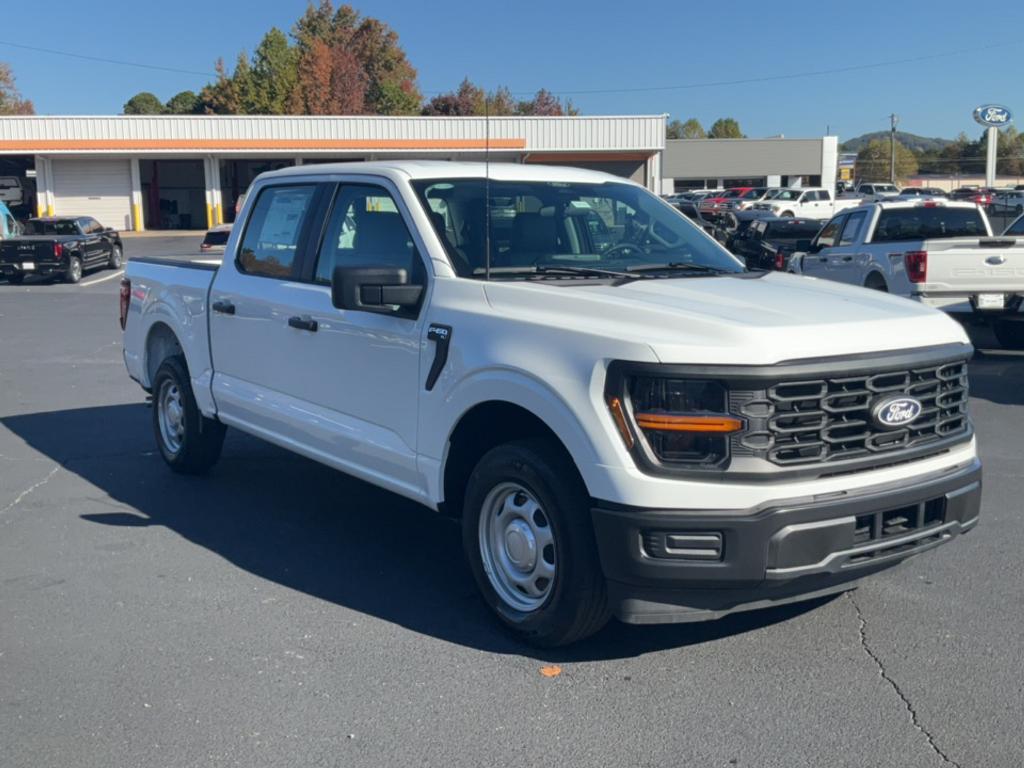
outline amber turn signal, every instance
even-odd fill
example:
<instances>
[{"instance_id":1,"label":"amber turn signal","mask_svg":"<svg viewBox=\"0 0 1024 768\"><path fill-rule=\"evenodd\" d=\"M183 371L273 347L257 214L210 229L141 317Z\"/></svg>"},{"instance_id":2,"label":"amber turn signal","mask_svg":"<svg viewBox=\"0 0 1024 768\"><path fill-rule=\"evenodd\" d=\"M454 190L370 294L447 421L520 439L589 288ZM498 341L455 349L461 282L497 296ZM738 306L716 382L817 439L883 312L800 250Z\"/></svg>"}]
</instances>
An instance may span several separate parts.
<instances>
[{"instance_id":1,"label":"amber turn signal","mask_svg":"<svg viewBox=\"0 0 1024 768\"><path fill-rule=\"evenodd\" d=\"M634 440L628 426L622 404L620 398L616 397L611 397L608 401L609 408L617 428L628 450L632 450L634 446Z\"/></svg>"},{"instance_id":2,"label":"amber turn signal","mask_svg":"<svg viewBox=\"0 0 1024 768\"><path fill-rule=\"evenodd\" d=\"M676 432L729 433L739 431L742 427L741 420L727 416L711 415L682 415L646 413L636 413L635 418L638 426L643 429Z\"/></svg>"}]
</instances>

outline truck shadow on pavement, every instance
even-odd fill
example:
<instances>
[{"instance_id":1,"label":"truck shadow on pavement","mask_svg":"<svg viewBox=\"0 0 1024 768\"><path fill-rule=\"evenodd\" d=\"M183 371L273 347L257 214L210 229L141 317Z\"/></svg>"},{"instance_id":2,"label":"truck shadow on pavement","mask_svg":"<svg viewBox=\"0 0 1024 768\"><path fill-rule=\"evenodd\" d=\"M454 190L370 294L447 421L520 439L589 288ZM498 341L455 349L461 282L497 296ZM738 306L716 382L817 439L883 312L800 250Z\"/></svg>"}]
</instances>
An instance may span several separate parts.
<instances>
[{"instance_id":1,"label":"truck shadow on pavement","mask_svg":"<svg viewBox=\"0 0 1024 768\"><path fill-rule=\"evenodd\" d=\"M463 557L458 524L402 498L245 435L230 430L221 461L207 477L184 477L170 472L154 449L148 408L135 404L106 406L5 417L0 422L29 445L110 496L103 500L113 511L80 515L87 523L132 527L162 526L260 578L439 639L490 652L565 662L631 657L648 652L707 642L769 626L811 610L824 601L745 613L702 624L632 627L613 621L597 636L568 649L538 650L517 642L499 626L479 597Z\"/></svg>"}]
</instances>

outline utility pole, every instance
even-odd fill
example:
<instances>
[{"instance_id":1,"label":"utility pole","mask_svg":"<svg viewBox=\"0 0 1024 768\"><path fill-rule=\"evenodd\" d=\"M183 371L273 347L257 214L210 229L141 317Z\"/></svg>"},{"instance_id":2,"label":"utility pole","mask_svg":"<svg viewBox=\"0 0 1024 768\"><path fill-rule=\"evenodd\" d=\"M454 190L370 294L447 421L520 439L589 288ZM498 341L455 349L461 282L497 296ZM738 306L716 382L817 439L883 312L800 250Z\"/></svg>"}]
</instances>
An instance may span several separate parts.
<instances>
[{"instance_id":1,"label":"utility pole","mask_svg":"<svg viewBox=\"0 0 1024 768\"><path fill-rule=\"evenodd\" d=\"M890 114L891 125L890 148L890 182L895 185L896 177L896 134L899 117L894 113Z\"/></svg>"}]
</instances>

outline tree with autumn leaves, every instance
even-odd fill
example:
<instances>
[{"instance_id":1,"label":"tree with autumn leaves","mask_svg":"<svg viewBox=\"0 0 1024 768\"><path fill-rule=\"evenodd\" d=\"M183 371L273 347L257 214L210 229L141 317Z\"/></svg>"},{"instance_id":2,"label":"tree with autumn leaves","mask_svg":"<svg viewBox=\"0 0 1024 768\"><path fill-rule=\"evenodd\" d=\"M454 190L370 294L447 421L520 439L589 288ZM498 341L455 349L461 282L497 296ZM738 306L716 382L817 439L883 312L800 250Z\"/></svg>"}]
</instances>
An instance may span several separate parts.
<instances>
[{"instance_id":1,"label":"tree with autumn leaves","mask_svg":"<svg viewBox=\"0 0 1024 768\"><path fill-rule=\"evenodd\" d=\"M8 64L0 62L0 115L31 115L35 113L34 107L32 102L23 98L17 88L12 70Z\"/></svg>"},{"instance_id":2,"label":"tree with autumn leaves","mask_svg":"<svg viewBox=\"0 0 1024 768\"><path fill-rule=\"evenodd\" d=\"M231 69L220 59L216 64L217 79L202 89L196 102L176 97L163 106L151 93L139 93L125 104L125 114L181 114L196 111L209 114L390 115L553 115L578 114L571 102L563 102L543 88L530 99L516 100L506 87L487 93L466 78L456 91L436 95L426 102L416 83L417 74L400 45L397 33L387 23L361 14L348 4L335 8L331 0L320 0L318 5L309 4L288 35L276 27L268 31L251 56L242 51Z\"/></svg>"}]
</instances>

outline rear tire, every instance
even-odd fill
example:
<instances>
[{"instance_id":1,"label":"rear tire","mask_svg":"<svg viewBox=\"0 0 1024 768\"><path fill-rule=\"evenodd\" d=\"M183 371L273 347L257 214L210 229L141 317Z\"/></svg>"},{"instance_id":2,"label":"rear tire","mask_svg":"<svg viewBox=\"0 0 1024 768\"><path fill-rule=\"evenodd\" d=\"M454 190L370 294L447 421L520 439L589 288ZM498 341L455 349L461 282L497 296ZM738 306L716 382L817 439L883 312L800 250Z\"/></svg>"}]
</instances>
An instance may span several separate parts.
<instances>
[{"instance_id":1,"label":"rear tire","mask_svg":"<svg viewBox=\"0 0 1024 768\"><path fill-rule=\"evenodd\" d=\"M884 278L880 275L876 273L872 273L867 278L864 287L882 292L888 293L888 288Z\"/></svg>"},{"instance_id":2,"label":"rear tire","mask_svg":"<svg viewBox=\"0 0 1024 768\"><path fill-rule=\"evenodd\" d=\"M471 474L467 486L463 517L463 544L473 575L484 598L499 620L521 640L543 648L566 645L598 632L609 620L606 585L599 563L591 521L589 495L574 465L561 448L544 439L530 439L503 444L485 453Z\"/></svg>"},{"instance_id":3,"label":"rear tire","mask_svg":"<svg viewBox=\"0 0 1024 768\"><path fill-rule=\"evenodd\" d=\"M76 284L82 279L82 260L77 256L69 256L69 263L64 275L64 282L71 284Z\"/></svg>"},{"instance_id":4,"label":"rear tire","mask_svg":"<svg viewBox=\"0 0 1024 768\"><path fill-rule=\"evenodd\" d=\"M14 285L20 285L24 282L25 274L10 274L7 278L9 284Z\"/></svg>"},{"instance_id":5,"label":"rear tire","mask_svg":"<svg viewBox=\"0 0 1024 768\"><path fill-rule=\"evenodd\" d=\"M996 319L993 324L993 330L996 337L1000 344L1004 349L1015 350L1024 350L1024 320L1010 320Z\"/></svg>"},{"instance_id":6,"label":"rear tire","mask_svg":"<svg viewBox=\"0 0 1024 768\"><path fill-rule=\"evenodd\" d=\"M217 462L220 456L227 427L218 421L204 417L197 406L191 386L186 364L182 355L176 355L165 359L158 369L153 381L153 426L157 445L164 460L173 471L184 474L204 474Z\"/></svg>"},{"instance_id":7,"label":"rear tire","mask_svg":"<svg viewBox=\"0 0 1024 768\"><path fill-rule=\"evenodd\" d=\"M114 245L112 248L111 254L108 261L108 268L116 270L121 268L123 261L122 251L120 246Z\"/></svg>"},{"instance_id":8,"label":"rear tire","mask_svg":"<svg viewBox=\"0 0 1024 768\"><path fill-rule=\"evenodd\" d=\"M781 217L786 218L793 218L794 216L794 212L792 211L784 211L781 215Z\"/></svg>"}]
</instances>

